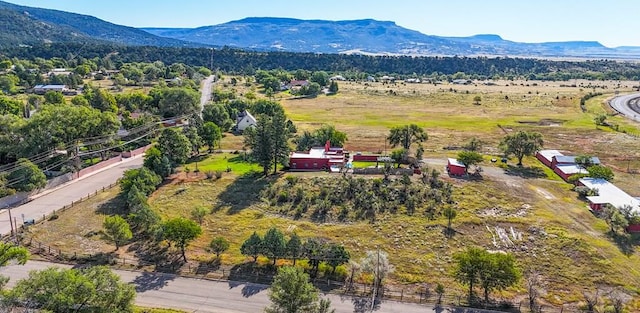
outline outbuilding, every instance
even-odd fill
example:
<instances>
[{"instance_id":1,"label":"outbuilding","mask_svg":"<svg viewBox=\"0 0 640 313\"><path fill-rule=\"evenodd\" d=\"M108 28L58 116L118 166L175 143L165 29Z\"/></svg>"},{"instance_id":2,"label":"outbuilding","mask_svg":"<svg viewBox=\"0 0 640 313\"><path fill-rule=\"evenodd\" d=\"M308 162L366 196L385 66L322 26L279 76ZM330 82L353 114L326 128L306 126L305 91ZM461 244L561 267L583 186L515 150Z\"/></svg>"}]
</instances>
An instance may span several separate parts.
<instances>
[{"instance_id":1,"label":"outbuilding","mask_svg":"<svg viewBox=\"0 0 640 313\"><path fill-rule=\"evenodd\" d=\"M584 178L579 180L578 184L591 189L597 190L598 196L590 196L586 198L589 202L589 207L594 211L600 211L607 204L619 209L625 206L631 207L631 211L640 214L640 200L630 195L605 179L588 178ZM627 228L627 232L640 232L640 224L630 224Z\"/></svg>"},{"instance_id":2,"label":"outbuilding","mask_svg":"<svg viewBox=\"0 0 640 313\"><path fill-rule=\"evenodd\" d=\"M552 168L553 167L552 162L553 164L553 157L558 156L563 156L563 155L560 151L556 150L541 150L536 153L536 158L541 162L548 167Z\"/></svg>"},{"instance_id":3,"label":"outbuilding","mask_svg":"<svg viewBox=\"0 0 640 313\"><path fill-rule=\"evenodd\" d=\"M553 168L554 172L560 176L563 180L568 182L569 177L576 174L588 174L588 171L579 165L575 164L560 164L558 165L557 165Z\"/></svg>"},{"instance_id":4,"label":"outbuilding","mask_svg":"<svg viewBox=\"0 0 640 313\"><path fill-rule=\"evenodd\" d=\"M448 162L446 168L447 171L449 175L456 176L461 176L466 174L466 166L458 161L457 159L449 158L448 157Z\"/></svg>"},{"instance_id":5,"label":"outbuilding","mask_svg":"<svg viewBox=\"0 0 640 313\"><path fill-rule=\"evenodd\" d=\"M330 147L330 143L328 140L324 147L316 147L312 148L307 152L292 152L289 159L289 166L290 170L299 171L310 171L329 170L342 168L345 162L345 157L343 148L339 147Z\"/></svg>"}]
</instances>

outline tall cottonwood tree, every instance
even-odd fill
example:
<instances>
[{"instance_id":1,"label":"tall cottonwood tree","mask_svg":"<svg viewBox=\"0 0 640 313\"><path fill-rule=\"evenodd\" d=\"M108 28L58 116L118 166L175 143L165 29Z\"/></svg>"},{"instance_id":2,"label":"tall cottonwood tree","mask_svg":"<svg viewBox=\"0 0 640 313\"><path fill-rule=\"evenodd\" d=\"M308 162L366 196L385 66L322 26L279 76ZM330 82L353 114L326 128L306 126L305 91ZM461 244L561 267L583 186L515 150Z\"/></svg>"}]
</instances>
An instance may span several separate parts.
<instances>
[{"instance_id":1,"label":"tall cottonwood tree","mask_svg":"<svg viewBox=\"0 0 640 313\"><path fill-rule=\"evenodd\" d=\"M408 125L393 127L390 132L387 138L392 147L400 146L408 151L413 143L420 143L426 141L428 138L428 136L424 129L415 124L410 124Z\"/></svg>"},{"instance_id":2,"label":"tall cottonwood tree","mask_svg":"<svg viewBox=\"0 0 640 313\"><path fill-rule=\"evenodd\" d=\"M542 148L544 143L542 134L535 132L518 131L519 132L505 136L502 140L499 146L507 156L514 155L518 160L518 166L522 166L522 160L524 156L531 155Z\"/></svg>"}]
</instances>

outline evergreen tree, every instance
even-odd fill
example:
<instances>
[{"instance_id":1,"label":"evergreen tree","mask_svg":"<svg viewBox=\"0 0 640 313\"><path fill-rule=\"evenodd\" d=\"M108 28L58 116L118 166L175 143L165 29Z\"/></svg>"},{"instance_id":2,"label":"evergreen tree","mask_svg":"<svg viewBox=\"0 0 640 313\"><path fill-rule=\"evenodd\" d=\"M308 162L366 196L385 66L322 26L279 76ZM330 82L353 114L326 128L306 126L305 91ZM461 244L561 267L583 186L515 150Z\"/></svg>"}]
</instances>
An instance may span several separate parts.
<instances>
[{"instance_id":1,"label":"evergreen tree","mask_svg":"<svg viewBox=\"0 0 640 313\"><path fill-rule=\"evenodd\" d=\"M248 239L244 241L240 249L241 253L245 255L253 257L253 261L256 262L258 257L262 250L262 238L255 231Z\"/></svg>"}]
</instances>

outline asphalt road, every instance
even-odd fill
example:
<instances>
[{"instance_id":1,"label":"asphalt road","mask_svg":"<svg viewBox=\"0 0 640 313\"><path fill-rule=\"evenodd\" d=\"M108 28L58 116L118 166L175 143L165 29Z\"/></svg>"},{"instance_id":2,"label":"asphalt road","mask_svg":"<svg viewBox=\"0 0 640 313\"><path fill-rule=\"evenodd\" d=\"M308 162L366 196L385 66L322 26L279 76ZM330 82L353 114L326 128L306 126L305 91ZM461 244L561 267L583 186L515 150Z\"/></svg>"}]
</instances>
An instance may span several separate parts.
<instances>
[{"instance_id":1,"label":"asphalt road","mask_svg":"<svg viewBox=\"0 0 640 313\"><path fill-rule=\"evenodd\" d=\"M625 95L614 98L609 102L612 108L628 118L636 121L640 122L640 109L636 106L635 110L630 104L633 100L640 97L640 93L634 93L636 94Z\"/></svg>"},{"instance_id":2,"label":"asphalt road","mask_svg":"<svg viewBox=\"0 0 640 313\"><path fill-rule=\"evenodd\" d=\"M223 281L206 280L180 277L168 274L118 270L114 270L124 281L133 284L137 290L136 304L144 307L171 308L193 312L220 313L246 313L263 312L265 307L269 305L267 286L257 284ZM421 313L438 312L477 313L489 311L464 309L434 309L433 305L423 305L384 301L373 311L381 313ZM11 265L0 268L0 274L12 278L6 287L12 288L18 280L28 277L28 271L44 269L51 266L70 268L72 266L36 261L30 261L25 265ZM331 294L322 296L330 299L337 313L358 312L369 312L369 299L345 297Z\"/></svg>"},{"instance_id":3,"label":"asphalt road","mask_svg":"<svg viewBox=\"0 0 640 313\"><path fill-rule=\"evenodd\" d=\"M143 162L142 154L131 158L127 159L99 171L69 182L63 185L35 196L34 200L18 207L11 209L11 215L16 220L18 227L23 224L23 215L25 220L34 219L40 219L45 215L51 214L53 211L80 199L117 181L123 174L125 170L141 167ZM9 215L7 210L0 211L0 234L8 234L12 231L9 222Z\"/></svg>"}]
</instances>

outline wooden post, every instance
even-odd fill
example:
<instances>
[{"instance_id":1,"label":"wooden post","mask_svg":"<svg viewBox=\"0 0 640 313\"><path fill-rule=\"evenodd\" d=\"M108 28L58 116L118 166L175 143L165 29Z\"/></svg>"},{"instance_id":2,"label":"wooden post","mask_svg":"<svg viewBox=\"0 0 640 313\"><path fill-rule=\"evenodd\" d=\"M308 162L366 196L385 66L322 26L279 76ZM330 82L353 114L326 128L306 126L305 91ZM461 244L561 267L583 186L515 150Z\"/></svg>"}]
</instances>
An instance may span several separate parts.
<instances>
[{"instance_id":1,"label":"wooden post","mask_svg":"<svg viewBox=\"0 0 640 313\"><path fill-rule=\"evenodd\" d=\"M401 292L400 301L404 300L403 299L404 288L403 290L402 288Z\"/></svg>"}]
</instances>

